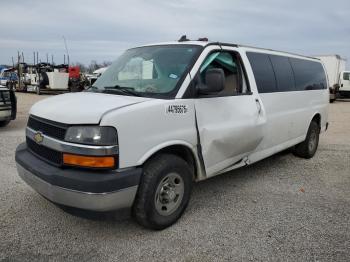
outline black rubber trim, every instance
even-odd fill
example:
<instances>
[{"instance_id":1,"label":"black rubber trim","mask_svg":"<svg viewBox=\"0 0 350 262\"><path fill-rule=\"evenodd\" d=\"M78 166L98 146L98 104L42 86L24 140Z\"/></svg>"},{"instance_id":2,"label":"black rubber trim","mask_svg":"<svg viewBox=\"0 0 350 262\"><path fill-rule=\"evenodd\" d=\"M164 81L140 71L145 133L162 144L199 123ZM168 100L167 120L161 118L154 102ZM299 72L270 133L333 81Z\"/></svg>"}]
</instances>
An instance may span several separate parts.
<instances>
[{"instance_id":1,"label":"black rubber trim","mask_svg":"<svg viewBox=\"0 0 350 262\"><path fill-rule=\"evenodd\" d=\"M138 185L139 183L142 172L142 168L138 167L121 172L114 170L105 171L87 170L68 168L59 168L51 165L40 159L31 153L27 148L26 142L17 146L15 158L16 162L34 175L50 184L64 188L83 192L98 193L104 193L111 192Z\"/></svg>"},{"instance_id":2,"label":"black rubber trim","mask_svg":"<svg viewBox=\"0 0 350 262\"><path fill-rule=\"evenodd\" d=\"M211 42L206 45L205 46L205 47L213 45L217 45L220 46L221 50L223 45L225 48L225 46L234 47L239 47L239 45L230 43L220 42Z\"/></svg>"},{"instance_id":3,"label":"black rubber trim","mask_svg":"<svg viewBox=\"0 0 350 262\"><path fill-rule=\"evenodd\" d=\"M17 113L17 98L14 91L12 89L10 92L10 99L12 107L11 112L11 119L14 120L16 119Z\"/></svg>"}]
</instances>

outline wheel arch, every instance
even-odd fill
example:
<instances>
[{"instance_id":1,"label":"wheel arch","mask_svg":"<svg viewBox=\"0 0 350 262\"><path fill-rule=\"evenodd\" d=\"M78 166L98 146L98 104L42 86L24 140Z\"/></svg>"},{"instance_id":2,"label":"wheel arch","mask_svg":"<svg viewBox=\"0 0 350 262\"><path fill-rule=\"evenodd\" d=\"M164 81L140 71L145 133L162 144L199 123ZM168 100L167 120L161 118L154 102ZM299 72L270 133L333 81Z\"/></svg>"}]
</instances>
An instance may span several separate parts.
<instances>
[{"instance_id":1,"label":"wheel arch","mask_svg":"<svg viewBox=\"0 0 350 262\"><path fill-rule=\"evenodd\" d=\"M167 142L159 145L155 147L150 150L138 161L138 165L142 165L146 162L151 159L155 156L159 154L166 153L175 155L181 158L187 162L191 168L193 172L193 180L199 180L203 179L203 173L196 149L190 143L183 141L170 141L172 142Z\"/></svg>"},{"instance_id":2,"label":"wheel arch","mask_svg":"<svg viewBox=\"0 0 350 262\"><path fill-rule=\"evenodd\" d=\"M321 131L321 122L322 124L321 119L322 121L321 114L318 112L314 114L310 122L310 125L312 121L316 122L318 125Z\"/></svg>"}]
</instances>

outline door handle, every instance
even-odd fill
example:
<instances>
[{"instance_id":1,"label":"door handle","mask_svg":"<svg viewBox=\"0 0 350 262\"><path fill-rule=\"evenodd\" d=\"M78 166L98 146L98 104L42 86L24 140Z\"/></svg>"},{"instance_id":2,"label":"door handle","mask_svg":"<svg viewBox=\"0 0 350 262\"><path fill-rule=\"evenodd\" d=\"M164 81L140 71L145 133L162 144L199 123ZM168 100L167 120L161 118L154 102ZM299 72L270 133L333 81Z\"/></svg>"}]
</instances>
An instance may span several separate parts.
<instances>
[{"instance_id":1,"label":"door handle","mask_svg":"<svg viewBox=\"0 0 350 262\"><path fill-rule=\"evenodd\" d=\"M255 99L258 111L259 114L261 114L262 109L261 104L259 100L260 99Z\"/></svg>"}]
</instances>

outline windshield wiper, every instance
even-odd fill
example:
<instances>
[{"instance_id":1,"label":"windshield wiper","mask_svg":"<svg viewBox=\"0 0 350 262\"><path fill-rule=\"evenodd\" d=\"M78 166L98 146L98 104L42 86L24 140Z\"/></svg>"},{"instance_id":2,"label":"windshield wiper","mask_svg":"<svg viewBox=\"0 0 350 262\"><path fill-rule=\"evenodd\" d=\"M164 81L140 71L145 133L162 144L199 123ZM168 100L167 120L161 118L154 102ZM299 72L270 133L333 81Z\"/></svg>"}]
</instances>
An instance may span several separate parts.
<instances>
[{"instance_id":1,"label":"windshield wiper","mask_svg":"<svg viewBox=\"0 0 350 262\"><path fill-rule=\"evenodd\" d=\"M100 91L103 93L117 93L122 94L135 96L142 97L142 96L139 92L135 91L134 90L133 88L129 87L124 87L117 85L114 86L104 87L104 89Z\"/></svg>"},{"instance_id":2,"label":"windshield wiper","mask_svg":"<svg viewBox=\"0 0 350 262\"><path fill-rule=\"evenodd\" d=\"M90 86L85 90L98 90L98 87L94 86Z\"/></svg>"}]
</instances>

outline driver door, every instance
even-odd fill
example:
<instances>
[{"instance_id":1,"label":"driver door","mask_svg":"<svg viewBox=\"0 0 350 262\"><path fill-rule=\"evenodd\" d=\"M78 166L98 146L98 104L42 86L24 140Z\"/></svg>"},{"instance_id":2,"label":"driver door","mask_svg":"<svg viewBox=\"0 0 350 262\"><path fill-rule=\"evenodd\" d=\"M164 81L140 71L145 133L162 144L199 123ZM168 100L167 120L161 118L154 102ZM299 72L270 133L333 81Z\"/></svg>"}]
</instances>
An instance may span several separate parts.
<instances>
[{"instance_id":1,"label":"driver door","mask_svg":"<svg viewBox=\"0 0 350 262\"><path fill-rule=\"evenodd\" d=\"M195 105L198 131L205 168L208 177L230 169L230 168L241 161L257 148L263 138L263 130L266 123L266 118L260 98L252 93L249 88L249 84L245 75L239 54L231 51L217 50L210 53L203 62L197 74L197 78L200 84L205 84L205 73L208 68L220 68L224 70L225 76L225 85L224 90L214 95L209 96L201 95L195 100Z\"/></svg>"}]
</instances>

